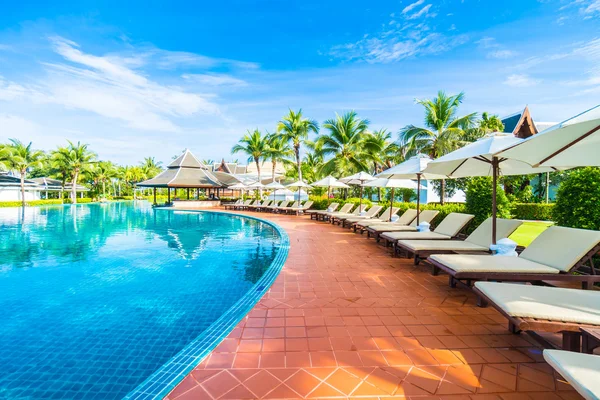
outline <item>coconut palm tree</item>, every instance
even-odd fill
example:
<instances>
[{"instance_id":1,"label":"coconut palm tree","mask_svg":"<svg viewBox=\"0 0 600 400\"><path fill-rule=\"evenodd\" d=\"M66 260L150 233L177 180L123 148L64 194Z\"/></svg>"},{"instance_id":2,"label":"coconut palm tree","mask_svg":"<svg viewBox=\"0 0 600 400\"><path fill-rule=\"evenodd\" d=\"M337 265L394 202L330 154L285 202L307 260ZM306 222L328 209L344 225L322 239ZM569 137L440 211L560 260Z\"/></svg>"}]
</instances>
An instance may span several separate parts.
<instances>
[{"instance_id":1,"label":"coconut palm tree","mask_svg":"<svg viewBox=\"0 0 600 400\"><path fill-rule=\"evenodd\" d=\"M268 156L271 160L272 164L272 180L275 181L275 173L278 162L282 162L283 163L287 162L289 158L293 156L294 154L287 141L281 136L277 134L267 134L268 148Z\"/></svg>"},{"instance_id":2,"label":"coconut palm tree","mask_svg":"<svg viewBox=\"0 0 600 400\"><path fill-rule=\"evenodd\" d=\"M263 136L261 132L257 129L253 131L248 130L247 132L231 150L233 154L241 152L248 156L248 163L253 161L256 163L258 178L259 181L261 176L260 165L261 159L264 159L269 156L269 142L266 136Z\"/></svg>"},{"instance_id":3,"label":"coconut palm tree","mask_svg":"<svg viewBox=\"0 0 600 400\"><path fill-rule=\"evenodd\" d=\"M68 164L72 178L72 191L71 196L73 204L76 204L77 200L76 191L77 183L81 173L88 170L91 164L95 161L96 155L88 149L88 145L78 142L75 144L68 140L68 157L67 155Z\"/></svg>"},{"instance_id":4,"label":"coconut palm tree","mask_svg":"<svg viewBox=\"0 0 600 400\"><path fill-rule=\"evenodd\" d=\"M426 154L434 159L453 151L465 144L464 137L464 130L472 127L477 114L473 113L460 117L456 117L457 110L464 97L462 92L457 95L448 96L443 91L439 91L436 98L425 100L416 100L416 103L422 105L425 109L425 127L418 127L410 124L400 130L400 142L405 143L411 147L414 151ZM441 180L440 202L444 204L445 192L445 181Z\"/></svg>"},{"instance_id":5,"label":"coconut palm tree","mask_svg":"<svg viewBox=\"0 0 600 400\"><path fill-rule=\"evenodd\" d=\"M162 162L157 162L154 157L145 157L143 161L141 162L141 166L145 173L146 177L146 179L148 179L152 178L158 174L162 171Z\"/></svg>"},{"instance_id":6,"label":"coconut palm tree","mask_svg":"<svg viewBox=\"0 0 600 400\"><path fill-rule=\"evenodd\" d=\"M385 129L380 129L365 137L366 160L373 166L373 174L379 173L383 170L391 167L398 163L404 161L404 153L399 145L391 140L392 134ZM377 188L378 196L379 201L381 198L381 188Z\"/></svg>"},{"instance_id":7,"label":"coconut palm tree","mask_svg":"<svg viewBox=\"0 0 600 400\"><path fill-rule=\"evenodd\" d=\"M352 111L341 115L336 114L335 118L327 120L322 125L329 133L320 136L317 140L317 145L321 148L321 152L325 157L331 156L322 166L322 173L326 175L334 173L341 175L345 175L360 171L365 171L368 169L366 160L368 152L375 150L370 148L366 140L369 121L358 118L356 112Z\"/></svg>"},{"instance_id":8,"label":"coconut palm tree","mask_svg":"<svg viewBox=\"0 0 600 400\"><path fill-rule=\"evenodd\" d=\"M0 144L0 171L4 171L8 169L8 161L10 157L11 152L9 146L5 144Z\"/></svg>"},{"instance_id":9,"label":"coconut palm tree","mask_svg":"<svg viewBox=\"0 0 600 400\"><path fill-rule=\"evenodd\" d=\"M32 149L32 145L31 141L27 146L17 139L10 139L11 144L8 147L8 153L7 163L8 169L18 171L20 175L20 184L22 207L26 207L24 183L29 169L34 168L42 168L44 155L42 151ZM7 152L7 150L3 148L3 152Z\"/></svg>"},{"instance_id":10,"label":"coconut palm tree","mask_svg":"<svg viewBox=\"0 0 600 400\"><path fill-rule=\"evenodd\" d=\"M67 180L71 179L70 175L71 171L69 160L70 152L69 148L65 147L58 147L57 149L50 152L49 162L50 164L51 176L61 181L61 186L63 191Z\"/></svg>"},{"instance_id":11,"label":"coconut palm tree","mask_svg":"<svg viewBox=\"0 0 600 400\"><path fill-rule=\"evenodd\" d=\"M101 161L96 164L91 172L94 180L99 184L100 182L102 185L103 198L106 199L106 182L117 176L117 168L112 162L108 161Z\"/></svg>"},{"instance_id":12,"label":"coconut palm tree","mask_svg":"<svg viewBox=\"0 0 600 400\"><path fill-rule=\"evenodd\" d=\"M319 128L317 122L303 117L301 108L297 113L290 109L288 114L280 120L277 127L277 131L285 141L292 144L296 161L298 174L298 179L302 180L301 160L300 155L301 144L308 139L309 133L312 132L318 135Z\"/></svg>"}]
</instances>

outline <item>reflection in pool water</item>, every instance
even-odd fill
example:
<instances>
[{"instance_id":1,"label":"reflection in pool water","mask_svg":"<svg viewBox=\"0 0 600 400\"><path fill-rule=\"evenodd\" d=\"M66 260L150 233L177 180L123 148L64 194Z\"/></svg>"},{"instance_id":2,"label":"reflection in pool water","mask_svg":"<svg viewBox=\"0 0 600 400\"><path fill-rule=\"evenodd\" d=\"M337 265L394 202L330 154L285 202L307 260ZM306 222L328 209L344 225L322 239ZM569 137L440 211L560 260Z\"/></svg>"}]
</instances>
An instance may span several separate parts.
<instances>
[{"instance_id":1,"label":"reflection in pool water","mask_svg":"<svg viewBox=\"0 0 600 400\"><path fill-rule=\"evenodd\" d=\"M216 213L194 213L154 210L146 204L116 203L27 209L24 215L17 209L0 209L0 385L0 398L121 398L200 334L236 302L260 279L279 251L281 238L272 226L256 220Z\"/></svg>"}]
</instances>

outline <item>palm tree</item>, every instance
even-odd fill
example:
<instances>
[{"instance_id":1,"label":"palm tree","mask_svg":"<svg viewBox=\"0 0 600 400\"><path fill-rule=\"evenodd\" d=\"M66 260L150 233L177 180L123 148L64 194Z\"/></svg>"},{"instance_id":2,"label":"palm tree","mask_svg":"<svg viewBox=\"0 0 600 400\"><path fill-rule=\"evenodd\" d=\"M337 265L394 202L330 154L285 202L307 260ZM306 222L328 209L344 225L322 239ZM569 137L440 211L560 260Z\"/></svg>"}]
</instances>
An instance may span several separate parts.
<instances>
[{"instance_id":1,"label":"palm tree","mask_svg":"<svg viewBox=\"0 0 600 400\"><path fill-rule=\"evenodd\" d=\"M258 178L259 182L261 177L260 164L260 160L269 156L269 143L267 137L262 135L262 134L257 128L253 131L248 130L247 132L231 150L233 154L240 152L245 153L248 157L248 163L253 161L256 163Z\"/></svg>"},{"instance_id":2,"label":"palm tree","mask_svg":"<svg viewBox=\"0 0 600 400\"><path fill-rule=\"evenodd\" d=\"M415 100L425 108L425 127L418 127L410 124L400 130L400 141L409 145L414 151L426 154L434 159L455 150L464 144L464 130L471 127L477 114L473 113L460 117L456 117L457 110L464 97L462 92L457 95L448 96L443 91L439 91L436 98L429 100ZM445 181L441 180L440 202L444 204L445 192Z\"/></svg>"},{"instance_id":3,"label":"palm tree","mask_svg":"<svg viewBox=\"0 0 600 400\"><path fill-rule=\"evenodd\" d=\"M367 148L366 138L368 134L368 130L369 121L358 118L356 112L352 111L341 115L336 114L336 118L327 120L323 123L323 127L329 131L328 134L319 136L317 142L321 149L321 153L325 156L331 156L322 166L322 172L326 175L334 173L341 175L346 175L354 172L367 170L366 157L370 148Z\"/></svg>"},{"instance_id":4,"label":"palm tree","mask_svg":"<svg viewBox=\"0 0 600 400\"><path fill-rule=\"evenodd\" d=\"M158 174L162 171L162 162L157 162L154 157L147 157L142 161L141 166L144 171L147 178L145 179L149 179L152 178Z\"/></svg>"},{"instance_id":5,"label":"palm tree","mask_svg":"<svg viewBox=\"0 0 600 400\"><path fill-rule=\"evenodd\" d=\"M494 132L504 132L504 125L499 117L496 115L489 116L487 112L482 112L482 118L476 122L475 126L465 129L464 141L469 142L473 142L481 138L487 134Z\"/></svg>"},{"instance_id":6,"label":"palm tree","mask_svg":"<svg viewBox=\"0 0 600 400\"><path fill-rule=\"evenodd\" d=\"M68 154L67 158L72 178L72 191L71 195L73 204L76 204L77 200L76 191L77 184L80 174L88 169L90 165L94 162L96 155L88 149L88 145L79 143L75 144L68 140Z\"/></svg>"},{"instance_id":7,"label":"palm tree","mask_svg":"<svg viewBox=\"0 0 600 400\"><path fill-rule=\"evenodd\" d=\"M282 136L275 134L267 134L268 150L268 156L271 160L272 164L272 180L275 181L275 172L277 164L280 161L284 163L294 154L288 143Z\"/></svg>"},{"instance_id":8,"label":"palm tree","mask_svg":"<svg viewBox=\"0 0 600 400\"><path fill-rule=\"evenodd\" d=\"M59 147L55 150L51 151L49 159L51 171L51 176L61 180L61 186L64 191L65 184L68 179L71 179L70 174L71 170L69 160L70 152L69 148L65 147Z\"/></svg>"},{"instance_id":9,"label":"palm tree","mask_svg":"<svg viewBox=\"0 0 600 400\"><path fill-rule=\"evenodd\" d=\"M32 168L41 168L44 155L42 151L32 149L32 145L31 141L27 146L17 139L10 139L11 144L8 147L8 157L7 162L9 170L15 170L19 172L20 176L20 183L22 206L26 207L24 184L28 170ZM2 150L6 153L6 149Z\"/></svg>"},{"instance_id":10,"label":"palm tree","mask_svg":"<svg viewBox=\"0 0 600 400\"><path fill-rule=\"evenodd\" d=\"M290 109L288 115L284 116L282 120L279 121L277 128L277 132L283 137L284 141L292 143L297 166L298 176L299 180L302 180L301 162L300 153L301 144L308 139L309 133L312 132L318 134L319 127L317 122L303 117L301 108L297 113Z\"/></svg>"},{"instance_id":11,"label":"palm tree","mask_svg":"<svg viewBox=\"0 0 600 400\"><path fill-rule=\"evenodd\" d=\"M102 183L103 197L106 200L106 182L117 176L117 171L116 167L112 162L108 161L101 161L96 164L92 172L95 180L98 183Z\"/></svg>"},{"instance_id":12,"label":"palm tree","mask_svg":"<svg viewBox=\"0 0 600 400\"><path fill-rule=\"evenodd\" d=\"M384 169L390 168L397 163L404 161L404 155L401 150L400 146L391 140L392 134L385 129L381 129L366 136L365 141L366 157L369 162L372 163L374 175L380 172ZM381 198L381 188L377 188L378 196L379 201Z\"/></svg>"},{"instance_id":13,"label":"palm tree","mask_svg":"<svg viewBox=\"0 0 600 400\"><path fill-rule=\"evenodd\" d=\"M8 163L10 156L11 152L9 146L5 144L0 144L0 171L4 171L4 170L8 169Z\"/></svg>"}]
</instances>

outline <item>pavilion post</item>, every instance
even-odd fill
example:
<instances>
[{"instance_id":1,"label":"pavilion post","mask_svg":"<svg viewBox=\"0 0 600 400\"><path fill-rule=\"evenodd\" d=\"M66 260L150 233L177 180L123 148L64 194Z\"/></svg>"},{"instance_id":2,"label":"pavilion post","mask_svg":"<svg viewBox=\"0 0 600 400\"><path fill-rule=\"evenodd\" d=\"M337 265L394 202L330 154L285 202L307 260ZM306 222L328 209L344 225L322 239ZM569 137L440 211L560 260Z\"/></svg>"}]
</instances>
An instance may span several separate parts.
<instances>
[{"instance_id":1,"label":"pavilion post","mask_svg":"<svg viewBox=\"0 0 600 400\"><path fill-rule=\"evenodd\" d=\"M492 165L493 175L492 182L493 187L492 190L492 244L496 244L496 239L497 211L497 178L499 166L499 161L497 157L492 157Z\"/></svg>"},{"instance_id":2,"label":"pavilion post","mask_svg":"<svg viewBox=\"0 0 600 400\"><path fill-rule=\"evenodd\" d=\"M171 195L170 188L167 187L167 198L168 196L167 203L169 203L170 205L171 201Z\"/></svg>"},{"instance_id":3,"label":"pavilion post","mask_svg":"<svg viewBox=\"0 0 600 400\"><path fill-rule=\"evenodd\" d=\"M153 189L153 204L156 205L157 205L157 203L156 194L157 190L155 186Z\"/></svg>"},{"instance_id":4,"label":"pavilion post","mask_svg":"<svg viewBox=\"0 0 600 400\"><path fill-rule=\"evenodd\" d=\"M420 187L421 175L419 172L417 175L417 218L416 216L417 222L417 226L419 225L420 207Z\"/></svg>"},{"instance_id":5,"label":"pavilion post","mask_svg":"<svg viewBox=\"0 0 600 400\"><path fill-rule=\"evenodd\" d=\"M187 200L190 200L190 188L187 188Z\"/></svg>"}]
</instances>

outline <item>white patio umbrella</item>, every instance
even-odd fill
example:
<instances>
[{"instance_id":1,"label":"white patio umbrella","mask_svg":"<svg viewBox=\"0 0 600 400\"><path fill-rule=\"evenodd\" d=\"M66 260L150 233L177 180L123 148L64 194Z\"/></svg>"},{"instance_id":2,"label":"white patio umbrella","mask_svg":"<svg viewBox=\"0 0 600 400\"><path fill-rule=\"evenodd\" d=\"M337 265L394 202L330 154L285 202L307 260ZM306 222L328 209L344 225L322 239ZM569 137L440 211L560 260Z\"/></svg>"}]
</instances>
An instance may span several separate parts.
<instances>
[{"instance_id":1,"label":"white patio umbrella","mask_svg":"<svg viewBox=\"0 0 600 400\"><path fill-rule=\"evenodd\" d=\"M247 185L247 187L253 189L257 190L257 192L259 192L261 198L262 196L262 189L266 186L259 181L257 181Z\"/></svg>"},{"instance_id":2,"label":"white patio umbrella","mask_svg":"<svg viewBox=\"0 0 600 400\"><path fill-rule=\"evenodd\" d=\"M496 245L496 216L497 212L496 199L496 188L498 175L520 175L552 171L556 169L544 167L536 168L525 162L497 155L502 151L524 140L516 137L511 134L496 132L488 135L462 148L430 162L424 172L435 174L445 174L449 177L454 178L480 176L492 176L493 180L492 187L492 243Z\"/></svg>"},{"instance_id":3,"label":"white patio umbrella","mask_svg":"<svg viewBox=\"0 0 600 400\"><path fill-rule=\"evenodd\" d=\"M375 176L378 178L403 179L416 179L419 190L417 190L417 224L419 223L420 211L420 195L421 179L429 180L438 179L447 179L446 175L427 173L424 172L427 166L432 160L432 159L424 155L417 155L394 167L388 169Z\"/></svg>"},{"instance_id":4,"label":"white patio umbrella","mask_svg":"<svg viewBox=\"0 0 600 400\"><path fill-rule=\"evenodd\" d=\"M300 188L311 188L312 186L307 183L303 181L300 180L293 183L286 185L288 187L297 187L298 189L298 201L300 201Z\"/></svg>"},{"instance_id":5,"label":"white patio umbrella","mask_svg":"<svg viewBox=\"0 0 600 400\"><path fill-rule=\"evenodd\" d=\"M265 188L274 189L274 190L283 189L285 188L285 186L278 182L274 181L270 183L266 185L265 184Z\"/></svg>"},{"instance_id":6,"label":"white patio umbrella","mask_svg":"<svg viewBox=\"0 0 600 400\"><path fill-rule=\"evenodd\" d=\"M542 166L548 167L567 168L586 166L600 166L600 159L598 155L600 150L600 105L599 105L576 116L566 120L535 135L511 146L498 154L498 156L521 160L535 167Z\"/></svg>"},{"instance_id":7,"label":"white patio umbrella","mask_svg":"<svg viewBox=\"0 0 600 400\"><path fill-rule=\"evenodd\" d=\"M363 186L364 183L377 179L369 174L365 172L361 171L361 172L340 179L341 182L351 185L360 185L360 191L359 206L361 210L362 208Z\"/></svg>"},{"instance_id":8,"label":"white patio umbrella","mask_svg":"<svg viewBox=\"0 0 600 400\"><path fill-rule=\"evenodd\" d=\"M340 181L333 177L334 176L329 175L327 177L315 182L311 184L311 186L316 187L327 187L328 189L328 201L330 201L330 192L332 188L349 188L350 186Z\"/></svg>"},{"instance_id":9,"label":"white patio umbrella","mask_svg":"<svg viewBox=\"0 0 600 400\"><path fill-rule=\"evenodd\" d=\"M368 187L391 188L391 206L393 206L394 194L395 188L400 188L419 189L420 187L414 182L408 179L400 179L382 178L378 178L368 182L362 186ZM390 212L390 222L392 216Z\"/></svg>"},{"instance_id":10,"label":"white patio umbrella","mask_svg":"<svg viewBox=\"0 0 600 400\"><path fill-rule=\"evenodd\" d=\"M229 189L236 190L240 190L242 193L242 197L244 193L248 188L249 187L241 182L238 182L238 183L228 186Z\"/></svg>"}]
</instances>

